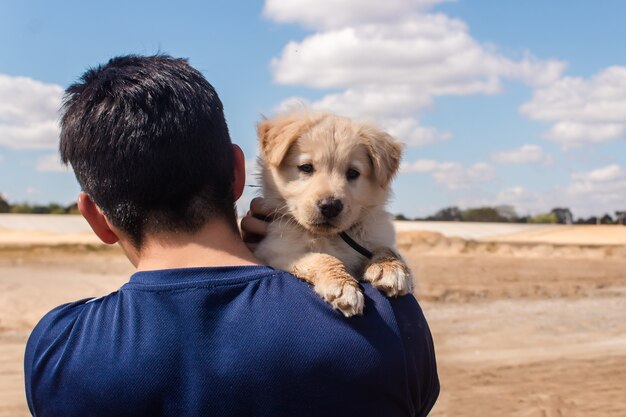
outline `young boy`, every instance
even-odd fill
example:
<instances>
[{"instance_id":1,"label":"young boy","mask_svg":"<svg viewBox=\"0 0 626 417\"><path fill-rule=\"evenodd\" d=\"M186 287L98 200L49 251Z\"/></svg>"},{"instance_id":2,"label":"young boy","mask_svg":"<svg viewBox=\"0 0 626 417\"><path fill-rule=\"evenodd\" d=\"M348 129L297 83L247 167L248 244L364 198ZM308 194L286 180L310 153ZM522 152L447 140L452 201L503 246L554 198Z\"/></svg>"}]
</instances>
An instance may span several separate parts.
<instances>
[{"instance_id":1,"label":"young boy","mask_svg":"<svg viewBox=\"0 0 626 417\"><path fill-rule=\"evenodd\" d=\"M165 56L123 56L91 70L67 90L63 110L60 150L63 161L71 165L83 190L78 199L79 210L104 243L118 243L138 270L120 290L106 296L62 305L46 315L34 329L28 341L25 358L26 395L33 416L391 416L426 415L435 402L439 389L431 336L421 310L412 295L389 300L365 283L366 304L364 316L346 319L320 299L307 284L286 273L260 265L241 240L236 223L234 204L244 187L244 156L239 148L231 143L221 103L212 86L184 60Z\"/></svg>"}]
</instances>

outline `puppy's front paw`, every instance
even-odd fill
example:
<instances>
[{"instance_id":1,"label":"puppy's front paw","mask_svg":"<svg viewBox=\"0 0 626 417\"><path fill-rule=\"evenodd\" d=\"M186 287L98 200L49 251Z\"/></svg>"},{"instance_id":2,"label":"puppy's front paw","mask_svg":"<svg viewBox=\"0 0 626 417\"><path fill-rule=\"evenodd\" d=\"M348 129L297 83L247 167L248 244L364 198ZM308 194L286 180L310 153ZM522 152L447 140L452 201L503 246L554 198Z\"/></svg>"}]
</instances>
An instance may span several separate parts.
<instances>
[{"instance_id":1,"label":"puppy's front paw","mask_svg":"<svg viewBox=\"0 0 626 417\"><path fill-rule=\"evenodd\" d=\"M335 277L316 283L314 287L316 292L327 302L334 308L340 311L344 316L349 317L362 314L364 306L364 297L356 280L348 275L345 277Z\"/></svg>"},{"instance_id":2,"label":"puppy's front paw","mask_svg":"<svg viewBox=\"0 0 626 417\"><path fill-rule=\"evenodd\" d=\"M413 281L411 273L408 267L403 260L402 260L388 248L382 248L376 250L372 259L365 269L364 279L372 283L372 285L383 292L388 296L393 297L407 294L413 292Z\"/></svg>"}]
</instances>

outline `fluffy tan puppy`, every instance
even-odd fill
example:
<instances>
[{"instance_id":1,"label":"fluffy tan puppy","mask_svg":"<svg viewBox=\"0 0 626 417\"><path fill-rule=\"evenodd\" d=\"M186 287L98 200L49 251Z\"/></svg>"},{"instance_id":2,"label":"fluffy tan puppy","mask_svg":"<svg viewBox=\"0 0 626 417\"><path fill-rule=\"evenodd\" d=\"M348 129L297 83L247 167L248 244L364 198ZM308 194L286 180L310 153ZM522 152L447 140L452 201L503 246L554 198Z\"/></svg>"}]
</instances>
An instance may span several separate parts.
<instances>
[{"instance_id":1,"label":"fluffy tan puppy","mask_svg":"<svg viewBox=\"0 0 626 417\"><path fill-rule=\"evenodd\" d=\"M403 147L387 134L373 126L326 113L300 112L261 121L258 126L261 154L260 158L263 193L275 220L270 224L268 234L254 253L258 258L275 268L286 270L312 284L319 295L346 316L362 314L364 306L364 298L356 278L364 279L389 296L403 295L412 291L412 277L407 266L394 249L395 235L391 218L384 208L390 193L390 183L398 170ZM338 232L345 232L355 241L372 252L373 256L369 259L351 247L339 236Z\"/></svg>"}]
</instances>

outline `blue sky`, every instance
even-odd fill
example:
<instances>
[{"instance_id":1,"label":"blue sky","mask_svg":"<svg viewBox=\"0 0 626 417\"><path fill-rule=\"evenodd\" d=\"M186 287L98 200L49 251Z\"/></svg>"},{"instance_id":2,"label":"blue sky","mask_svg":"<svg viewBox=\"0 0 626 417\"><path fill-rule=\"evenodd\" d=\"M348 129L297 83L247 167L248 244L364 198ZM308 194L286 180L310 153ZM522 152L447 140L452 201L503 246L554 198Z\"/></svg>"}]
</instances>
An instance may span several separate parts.
<instances>
[{"instance_id":1,"label":"blue sky","mask_svg":"<svg viewBox=\"0 0 626 417\"><path fill-rule=\"evenodd\" d=\"M447 206L513 205L521 215L545 212L556 206L569 206L577 217L626 209L626 55L624 51L626 3L619 0L590 1L527 1L521 2L409 0L285 0L212 2L112 1L103 3L27 1L13 2L0 0L0 192L12 201L72 203L79 190L72 174L61 169L56 154L58 105L62 91L87 69L113 56L128 53L151 54L159 51L186 58L216 87L224 103L233 141L240 144L252 162L257 148L254 127L262 114L269 115L298 103L355 117L373 120L406 144L403 168L395 182L390 211L420 217ZM251 197L248 191L242 205Z\"/></svg>"}]
</instances>

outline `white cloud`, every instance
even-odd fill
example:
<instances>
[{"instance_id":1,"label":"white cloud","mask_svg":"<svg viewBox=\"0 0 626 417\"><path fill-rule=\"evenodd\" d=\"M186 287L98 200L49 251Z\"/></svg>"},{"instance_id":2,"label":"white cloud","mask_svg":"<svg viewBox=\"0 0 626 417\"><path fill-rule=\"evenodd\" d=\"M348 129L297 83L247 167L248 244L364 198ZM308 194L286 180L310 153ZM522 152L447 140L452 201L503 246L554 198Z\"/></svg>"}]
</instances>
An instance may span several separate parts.
<instances>
[{"instance_id":1,"label":"white cloud","mask_svg":"<svg viewBox=\"0 0 626 417\"><path fill-rule=\"evenodd\" d=\"M479 194L465 195L458 199L455 204L461 207L479 207L483 206L500 207L508 206L513 208L517 214L521 216L531 214L543 213L556 206L546 199L546 195L532 191L520 185L517 185L500 190L494 194Z\"/></svg>"},{"instance_id":2,"label":"white cloud","mask_svg":"<svg viewBox=\"0 0 626 417\"><path fill-rule=\"evenodd\" d=\"M603 168L596 169L588 172L576 173L572 174L572 179L580 181L586 181L596 183L608 182L626 178L626 172L620 166L616 164L612 164Z\"/></svg>"},{"instance_id":3,"label":"white cloud","mask_svg":"<svg viewBox=\"0 0 626 417\"><path fill-rule=\"evenodd\" d=\"M397 89L409 89L410 94L452 94L459 95L499 92L502 78L515 78L531 84L543 85L558 79L565 65L558 61L541 61L527 54L519 61L513 61L499 54L490 46L482 45L471 37L464 22L439 14L397 15L393 22L361 25L357 23L340 29L324 30L309 36L300 42L292 41L285 46L280 57L273 59L271 65L277 82L290 85L302 85L315 88L357 88L367 91L379 91L377 87L388 86Z\"/></svg>"},{"instance_id":4,"label":"white cloud","mask_svg":"<svg viewBox=\"0 0 626 417\"><path fill-rule=\"evenodd\" d=\"M407 115L412 113L432 106L432 97L427 95L413 92L410 87L404 86L390 86L385 88L359 89L348 89L341 93L326 95L321 99L312 103L313 107L321 110L329 109L350 117L361 117L365 116L374 117L392 117L398 115Z\"/></svg>"},{"instance_id":5,"label":"white cloud","mask_svg":"<svg viewBox=\"0 0 626 417\"><path fill-rule=\"evenodd\" d=\"M545 153L541 147L537 145L525 144L519 148L507 151L497 152L492 154L491 158L494 162L502 164L531 164L535 163L544 164L551 164L553 160L551 156Z\"/></svg>"},{"instance_id":6,"label":"white cloud","mask_svg":"<svg viewBox=\"0 0 626 417\"><path fill-rule=\"evenodd\" d=\"M52 148L56 147L58 140L58 113L64 88L54 84L47 84L25 77L16 77L0 74L0 146L16 149L31 149Z\"/></svg>"},{"instance_id":7,"label":"white cloud","mask_svg":"<svg viewBox=\"0 0 626 417\"><path fill-rule=\"evenodd\" d=\"M295 112L311 108L313 107L311 102L305 98L297 97L289 97L278 104L272 111L277 114Z\"/></svg>"},{"instance_id":8,"label":"white cloud","mask_svg":"<svg viewBox=\"0 0 626 417\"><path fill-rule=\"evenodd\" d=\"M432 160L425 160L421 159L410 163L402 162L400 171L405 174L414 172L421 173L430 173L435 181L439 184L451 190L467 189L474 184L492 181L495 177L495 170L491 165L481 162L472 165L468 167L456 162L440 162Z\"/></svg>"},{"instance_id":9,"label":"white cloud","mask_svg":"<svg viewBox=\"0 0 626 417\"><path fill-rule=\"evenodd\" d=\"M519 215L531 215L548 212L555 207L565 207L570 209L576 218L587 218L591 216L601 216L606 213L613 215L615 211L626 209L626 168L616 164L582 172L571 173L571 183L558 185L542 191L538 191L522 185L517 185L503 189L493 194L479 194L472 191L472 195L465 195L454 203L460 206L465 207L508 205L513 206ZM430 172L437 164L433 161L423 161L415 167L424 172Z\"/></svg>"},{"instance_id":10,"label":"white cloud","mask_svg":"<svg viewBox=\"0 0 626 417\"><path fill-rule=\"evenodd\" d=\"M291 0L287 1L279 0L267 0L264 7L263 14L272 20L282 23L298 23L308 27L317 28L336 28L358 23L384 22L414 11L428 8L446 0L387 0L383 2L379 0Z\"/></svg>"},{"instance_id":11,"label":"white cloud","mask_svg":"<svg viewBox=\"0 0 626 417\"><path fill-rule=\"evenodd\" d=\"M587 144L597 143L626 138L626 67L613 66L605 69L589 79L585 79L578 77L564 77L555 82L540 88L535 91L531 100L520 107L522 114L534 120L544 121L553 123L552 127L545 133L545 137L559 143L565 148Z\"/></svg>"},{"instance_id":12,"label":"white cloud","mask_svg":"<svg viewBox=\"0 0 626 417\"><path fill-rule=\"evenodd\" d=\"M498 192L495 197L495 204L508 205L514 207L518 215L536 214L549 211L556 205L546 200L546 196L518 185L516 186L506 188Z\"/></svg>"},{"instance_id":13,"label":"white cloud","mask_svg":"<svg viewBox=\"0 0 626 417\"><path fill-rule=\"evenodd\" d=\"M246 171L246 185L259 185L260 182L258 177L260 173L258 164L257 157L252 158L245 159Z\"/></svg>"},{"instance_id":14,"label":"white cloud","mask_svg":"<svg viewBox=\"0 0 626 417\"><path fill-rule=\"evenodd\" d=\"M439 142L448 140L452 138L452 134L448 132L442 132L434 128L420 126L418 122L412 118L405 118L401 119L390 119L385 121L384 124L388 133L398 140L404 143L408 146L415 147L423 146Z\"/></svg>"},{"instance_id":15,"label":"white cloud","mask_svg":"<svg viewBox=\"0 0 626 417\"><path fill-rule=\"evenodd\" d=\"M253 198L260 195L260 188L258 187L261 183L258 177L259 169L256 157L245 159L246 167L246 185L243 194L237 202L237 210L239 215L243 216L249 209L250 203Z\"/></svg>"},{"instance_id":16,"label":"white cloud","mask_svg":"<svg viewBox=\"0 0 626 417\"><path fill-rule=\"evenodd\" d=\"M30 195L28 196L39 194L40 192L38 188L32 186L28 186L25 191L26 195Z\"/></svg>"},{"instance_id":17,"label":"white cloud","mask_svg":"<svg viewBox=\"0 0 626 417\"><path fill-rule=\"evenodd\" d=\"M626 209L626 169L616 164L607 166L584 172L576 172L571 175L571 182L542 192L536 192L520 186L513 187L502 190L495 196L495 202L499 204L512 204L520 214L535 214L549 211L555 207L567 207L571 209L576 218L602 215L606 213L613 215L615 210Z\"/></svg>"},{"instance_id":18,"label":"white cloud","mask_svg":"<svg viewBox=\"0 0 626 417\"><path fill-rule=\"evenodd\" d=\"M394 117L393 114L402 114L406 112L396 108L378 107L384 101L375 99L378 94L360 96L348 90L343 94L329 95L318 101L312 102L300 97L291 97L283 101L274 109L276 113L282 113L296 111L309 108L324 111L332 111L345 116L360 119L365 119L364 115L369 115L369 119L376 119L379 125L397 140L411 147L420 147L451 139L453 134L446 132L442 132L435 128L421 126L418 120L412 117ZM430 100L426 99L421 105L426 106L430 105ZM415 103L417 98L411 98ZM408 104L405 108L411 108ZM372 116L378 114L378 117Z\"/></svg>"},{"instance_id":19,"label":"white cloud","mask_svg":"<svg viewBox=\"0 0 626 417\"><path fill-rule=\"evenodd\" d=\"M70 173L71 169L67 166L61 163L59 155L55 153L38 158L36 165L36 170L42 172L59 172Z\"/></svg>"},{"instance_id":20,"label":"white cloud","mask_svg":"<svg viewBox=\"0 0 626 417\"><path fill-rule=\"evenodd\" d=\"M554 124L550 130L546 132L545 137L561 143L565 147L587 143L599 143L621 138L625 137L626 129L626 124L614 123L583 123L567 121L562 121Z\"/></svg>"},{"instance_id":21,"label":"white cloud","mask_svg":"<svg viewBox=\"0 0 626 417\"><path fill-rule=\"evenodd\" d=\"M411 145L419 146L448 139L452 135L420 124L419 113L433 105L434 97L444 95L492 94L500 92L503 79L515 79L533 86L542 86L557 80L565 68L565 63L554 60L542 61L527 53L517 60L510 59L497 52L494 47L480 43L470 36L467 24L440 13L427 12L428 8L441 1L435 0L391 0L383 2L372 0L302 0L290 1L266 0L264 14L275 21L297 23L313 28L317 31L299 41L291 41L284 47L280 56L273 59L271 65L275 81L281 84L336 90L309 105L315 109L328 110L352 117L376 119L384 128L396 133L397 138ZM294 103L293 97L279 107L283 109Z\"/></svg>"},{"instance_id":22,"label":"white cloud","mask_svg":"<svg viewBox=\"0 0 626 417\"><path fill-rule=\"evenodd\" d=\"M408 162L402 162L400 169L401 173L408 173L417 172L419 173L432 172L436 170L445 164L432 160L428 160L420 159L410 163Z\"/></svg>"},{"instance_id":23,"label":"white cloud","mask_svg":"<svg viewBox=\"0 0 626 417\"><path fill-rule=\"evenodd\" d=\"M584 172L576 172L571 175L572 181L564 190L564 196L569 199L578 210L587 215L593 214L600 215L608 211L621 210L626 209L626 169L619 165L614 164Z\"/></svg>"},{"instance_id":24,"label":"white cloud","mask_svg":"<svg viewBox=\"0 0 626 417\"><path fill-rule=\"evenodd\" d=\"M510 204L518 203L521 201L525 201L531 197L535 197L534 193L530 192L521 186L514 186L502 190L497 194L497 198L498 202L506 202Z\"/></svg>"},{"instance_id":25,"label":"white cloud","mask_svg":"<svg viewBox=\"0 0 626 417\"><path fill-rule=\"evenodd\" d=\"M576 172L572 174L572 184L568 187L568 191L572 194L586 194L590 193L595 194L600 192L605 193L616 193L620 192L626 197L626 170L616 164L611 165L586 172Z\"/></svg>"}]
</instances>

